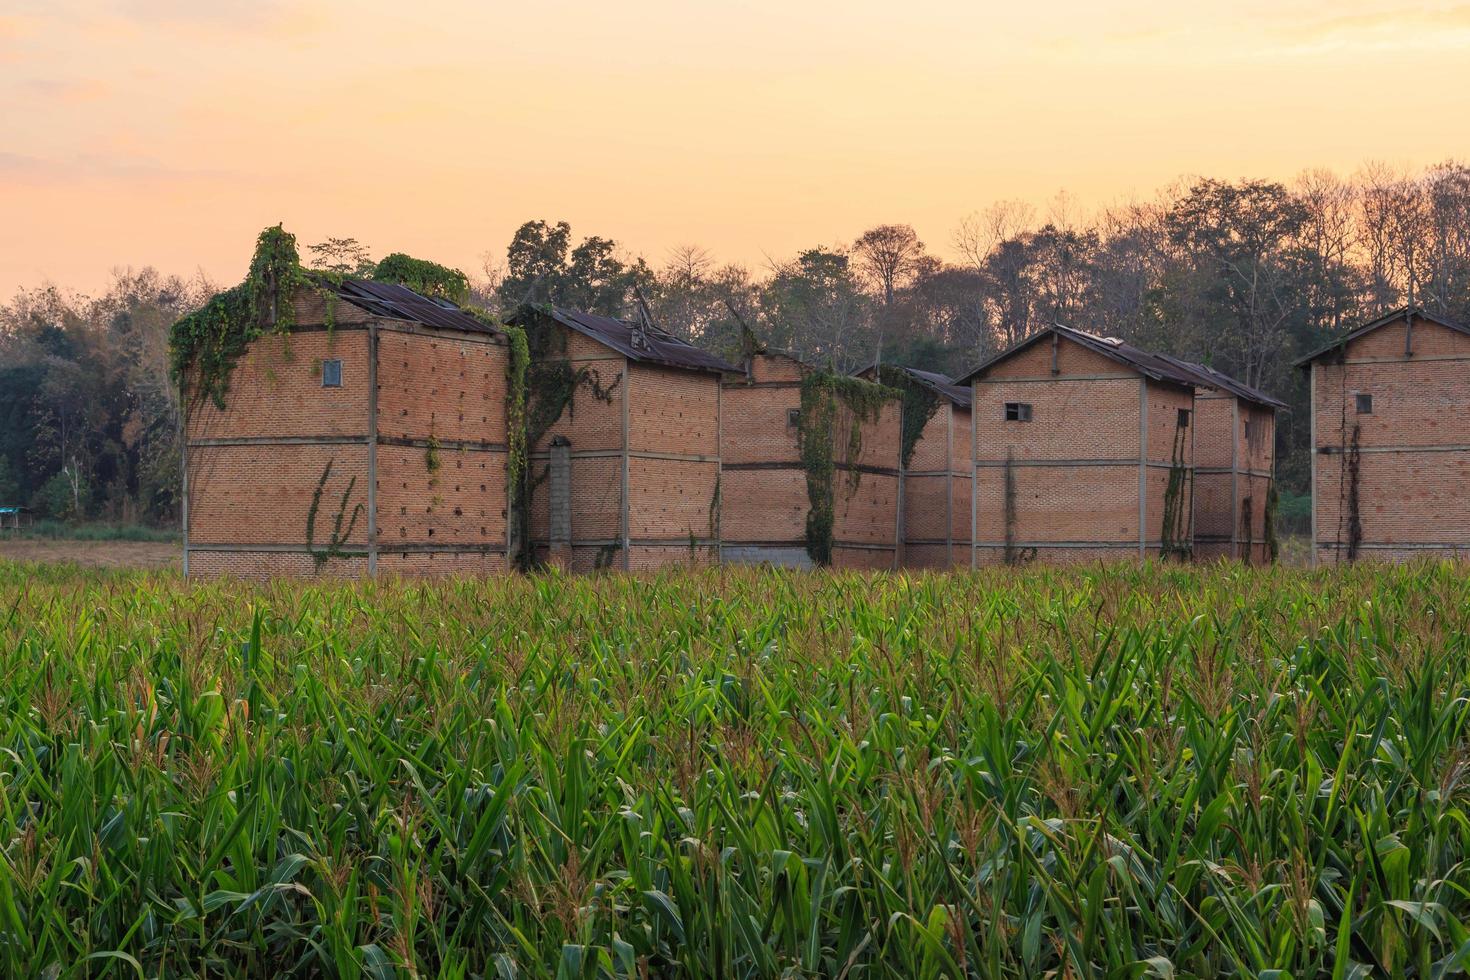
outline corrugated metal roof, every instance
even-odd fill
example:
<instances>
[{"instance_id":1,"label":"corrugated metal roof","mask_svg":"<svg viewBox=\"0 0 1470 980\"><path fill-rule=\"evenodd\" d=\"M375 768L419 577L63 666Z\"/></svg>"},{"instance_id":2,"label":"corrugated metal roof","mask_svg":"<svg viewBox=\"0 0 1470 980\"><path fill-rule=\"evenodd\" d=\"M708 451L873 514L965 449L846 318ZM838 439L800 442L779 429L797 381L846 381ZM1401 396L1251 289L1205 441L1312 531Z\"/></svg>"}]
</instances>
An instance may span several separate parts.
<instances>
[{"instance_id":1,"label":"corrugated metal roof","mask_svg":"<svg viewBox=\"0 0 1470 980\"><path fill-rule=\"evenodd\" d=\"M1057 324L1038 332L984 361L959 380L959 384L968 384L979 374L996 364L1054 334L1074 342L1133 369L1149 378L1192 388L1200 379L1158 355L1139 349L1116 338L1106 338Z\"/></svg>"},{"instance_id":2,"label":"corrugated metal roof","mask_svg":"<svg viewBox=\"0 0 1470 980\"><path fill-rule=\"evenodd\" d=\"M366 280L349 279L336 283L323 279L320 284L333 291L341 298L378 316L421 323L428 326L471 333L494 334L498 331L448 300L424 296L399 284Z\"/></svg>"},{"instance_id":3,"label":"corrugated metal roof","mask_svg":"<svg viewBox=\"0 0 1470 980\"><path fill-rule=\"evenodd\" d=\"M739 372L740 368L715 355L696 347L654 326L639 328L629 322L614 318L556 307L538 307L520 309L508 318L509 322L517 322L530 313L549 315L558 322L616 351L632 360L691 370L718 372Z\"/></svg>"},{"instance_id":4,"label":"corrugated metal roof","mask_svg":"<svg viewBox=\"0 0 1470 980\"><path fill-rule=\"evenodd\" d=\"M1295 367L1305 369L1314 361L1325 354L1342 348L1348 343L1372 331L1411 315L1416 318L1428 321L1460 333L1470 335L1470 327L1436 315L1427 313L1419 306L1404 306L1383 315L1356 328L1337 339L1311 352L1294 362Z\"/></svg>"},{"instance_id":5,"label":"corrugated metal roof","mask_svg":"<svg viewBox=\"0 0 1470 980\"><path fill-rule=\"evenodd\" d=\"M888 365L888 367L903 371L922 384L959 407L970 408L972 404L972 391L970 387L956 384L952 378L937 372L932 372L905 366ZM853 373L856 376L874 373L878 365L871 365Z\"/></svg>"},{"instance_id":6,"label":"corrugated metal roof","mask_svg":"<svg viewBox=\"0 0 1470 980\"><path fill-rule=\"evenodd\" d=\"M1159 355L1189 371L1199 375L1201 385L1223 391L1242 399L1275 410L1287 410L1289 406L1260 390L1245 384L1211 367L1193 362L1189 362L1167 355Z\"/></svg>"},{"instance_id":7,"label":"corrugated metal roof","mask_svg":"<svg viewBox=\"0 0 1470 980\"><path fill-rule=\"evenodd\" d=\"M1032 335L1009 349L988 359L970 372L960 383L967 384L991 366L1050 336L1054 333L1133 369L1146 377L1185 387L1204 387L1227 391L1241 398L1274 409L1286 409L1284 403L1215 369L1162 354L1142 350L1116 338L1102 337L1058 324Z\"/></svg>"}]
</instances>

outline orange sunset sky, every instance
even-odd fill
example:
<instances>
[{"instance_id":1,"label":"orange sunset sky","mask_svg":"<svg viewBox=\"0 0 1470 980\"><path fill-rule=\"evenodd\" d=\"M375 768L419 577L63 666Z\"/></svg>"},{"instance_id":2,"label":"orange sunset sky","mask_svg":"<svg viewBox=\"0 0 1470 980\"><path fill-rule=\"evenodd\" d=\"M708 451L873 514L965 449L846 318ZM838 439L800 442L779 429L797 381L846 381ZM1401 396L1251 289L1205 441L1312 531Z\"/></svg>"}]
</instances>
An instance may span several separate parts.
<instances>
[{"instance_id":1,"label":"orange sunset sky","mask_svg":"<svg viewBox=\"0 0 1470 980\"><path fill-rule=\"evenodd\" d=\"M988 3L931 0L524 2L188 0L3 0L0 4L0 296L48 280L84 291L102 286L111 267L131 263L232 284L242 276L258 229L281 220L305 242L354 235L379 255L398 249L479 272L485 252L500 258L513 229L526 218L568 219L577 234L604 234L659 264L673 245L698 242L721 259L757 266L805 246L840 242L879 222L909 222L942 255L961 217L1002 198L1044 203L1064 187L1084 209L1153 193L1183 174L1288 179L1309 166L1350 172L1369 159L1414 167L1470 153L1470 6L1326 0L1197 4L1165 1Z\"/></svg>"}]
</instances>

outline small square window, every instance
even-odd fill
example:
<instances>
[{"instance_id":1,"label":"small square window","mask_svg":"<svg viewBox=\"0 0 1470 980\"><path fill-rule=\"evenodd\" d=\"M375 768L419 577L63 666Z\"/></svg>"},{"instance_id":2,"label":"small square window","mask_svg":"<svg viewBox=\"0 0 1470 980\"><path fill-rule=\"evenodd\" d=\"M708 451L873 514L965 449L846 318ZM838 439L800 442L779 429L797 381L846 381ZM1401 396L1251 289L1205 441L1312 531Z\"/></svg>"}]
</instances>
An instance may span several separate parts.
<instances>
[{"instance_id":1,"label":"small square window","mask_svg":"<svg viewBox=\"0 0 1470 980\"><path fill-rule=\"evenodd\" d=\"M798 427L800 424L800 409L793 408L788 410L787 417L787 423L789 427Z\"/></svg>"},{"instance_id":2,"label":"small square window","mask_svg":"<svg viewBox=\"0 0 1470 980\"><path fill-rule=\"evenodd\" d=\"M1373 414L1373 398L1371 394L1363 393L1355 393L1356 414Z\"/></svg>"},{"instance_id":3,"label":"small square window","mask_svg":"<svg viewBox=\"0 0 1470 980\"><path fill-rule=\"evenodd\" d=\"M330 359L322 361L322 387L342 387L342 361L338 359Z\"/></svg>"},{"instance_id":4,"label":"small square window","mask_svg":"<svg viewBox=\"0 0 1470 980\"><path fill-rule=\"evenodd\" d=\"M1032 418L1032 407L1031 403L1007 402L1005 406L1005 421L1029 422Z\"/></svg>"},{"instance_id":5,"label":"small square window","mask_svg":"<svg viewBox=\"0 0 1470 980\"><path fill-rule=\"evenodd\" d=\"M1177 410L1177 427L1181 429L1189 428L1190 422L1191 410L1182 408Z\"/></svg>"}]
</instances>

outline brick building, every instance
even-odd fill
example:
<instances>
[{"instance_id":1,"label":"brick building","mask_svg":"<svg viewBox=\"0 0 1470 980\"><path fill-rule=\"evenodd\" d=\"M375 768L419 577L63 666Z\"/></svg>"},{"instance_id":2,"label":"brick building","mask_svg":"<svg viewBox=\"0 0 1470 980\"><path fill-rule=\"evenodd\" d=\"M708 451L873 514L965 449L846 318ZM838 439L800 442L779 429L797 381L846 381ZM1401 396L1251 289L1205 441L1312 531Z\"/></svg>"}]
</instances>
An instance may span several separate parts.
<instances>
[{"instance_id":1,"label":"brick building","mask_svg":"<svg viewBox=\"0 0 1470 980\"><path fill-rule=\"evenodd\" d=\"M1363 325L1297 363L1311 374L1313 561L1332 563L1359 559L1403 560L1426 555L1470 555L1470 369L1470 328L1407 306Z\"/></svg>"},{"instance_id":2,"label":"brick building","mask_svg":"<svg viewBox=\"0 0 1470 980\"><path fill-rule=\"evenodd\" d=\"M194 576L225 573L249 576L473 573L505 569L507 556L506 337L447 301L429 299L395 284L352 280L297 292L291 332L264 336L251 343L234 366L223 408L196 396L186 405L183 516L185 573Z\"/></svg>"},{"instance_id":3,"label":"brick building","mask_svg":"<svg viewBox=\"0 0 1470 980\"><path fill-rule=\"evenodd\" d=\"M967 566L970 561L971 486L973 466L972 388L955 384L949 376L913 368L885 366L881 372L874 367L859 372L859 376L899 386L914 385L925 397L905 399L905 413L922 408L930 412L901 466L902 478L901 551L898 562L901 567L938 569ZM918 421L904 418L905 432Z\"/></svg>"},{"instance_id":4,"label":"brick building","mask_svg":"<svg viewBox=\"0 0 1470 980\"><path fill-rule=\"evenodd\" d=\"M1273 518L1268 505L1274 487L1275 413L1287 407L1284 403L1205 365L1166 358L1198 379L1195 397L1194 438L1194 556L1199 559L1230 558L1252 563L1268 563L1272 558L1267 524Z\"/></svg>"},{"instance_id":5,"label":"brick building","mask_svg":"<svg viewBox=\"0 0 1470 980\"><path fill-rule=\"evenodd\" d=\"M631 322L553 307L524 307L508 319L527 330L533 360L527 408L532 420L530 538L534 554L574 570L652 568L671 563L717 561L721 529L721 374L737 368L642 321Z\"/></svg>"},{"instance_id":6,"label":"brick building","mask_svg":"<svg viewBox=\"0 0 1470 980\"><path fill-rule=\"evenodd\" d=\"M813 369L786 354L762 352L749 356L744 370L728 374L723 385L724 422L721 431L722 561L807 567L813 564L807 545L807 521L811 506L800 446L802 383ZM859 456L847 458L854 419L851 412L838 408L832 429L833 489L832 566L842 568L888 569L897 565L899 500L900 408L896 397L881 405L876 420L861 424Z\"/></svg>"},{"instance_id":7,"label":"brick building","mask_svg":"<svg viewBox=\"0 0 1470 980\"><path fill-rule=\"evenodd\" d=\"M973 385L974 473L972 500L974 519L974 563L1032 560L1067 562L1188 554L1193 536L1193 496L1195 376L1169 360L1114 340L1055 325L986 361L959 382Z\"/></svg>"}]
</instances>

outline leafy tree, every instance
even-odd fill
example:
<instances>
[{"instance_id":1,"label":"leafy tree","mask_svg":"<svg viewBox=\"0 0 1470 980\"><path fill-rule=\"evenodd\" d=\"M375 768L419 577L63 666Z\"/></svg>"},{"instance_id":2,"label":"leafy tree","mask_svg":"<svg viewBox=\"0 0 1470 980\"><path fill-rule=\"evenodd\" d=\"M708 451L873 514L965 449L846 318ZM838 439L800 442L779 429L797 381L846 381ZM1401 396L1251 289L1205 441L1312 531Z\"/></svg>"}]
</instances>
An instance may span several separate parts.
<instances>
[{"instance_id":1,"label":"leafy tree","mask_svg":"<svg viewBox=\"0 0 1470 980\"><path fill-rule=\"evenodd\" d=\"M311 269L345 277L366 278L372 275L375 265L367 248L353 238L330 237L323 242L307 246L312 256L309 265Z\"/></svg>"}]
</instances>

